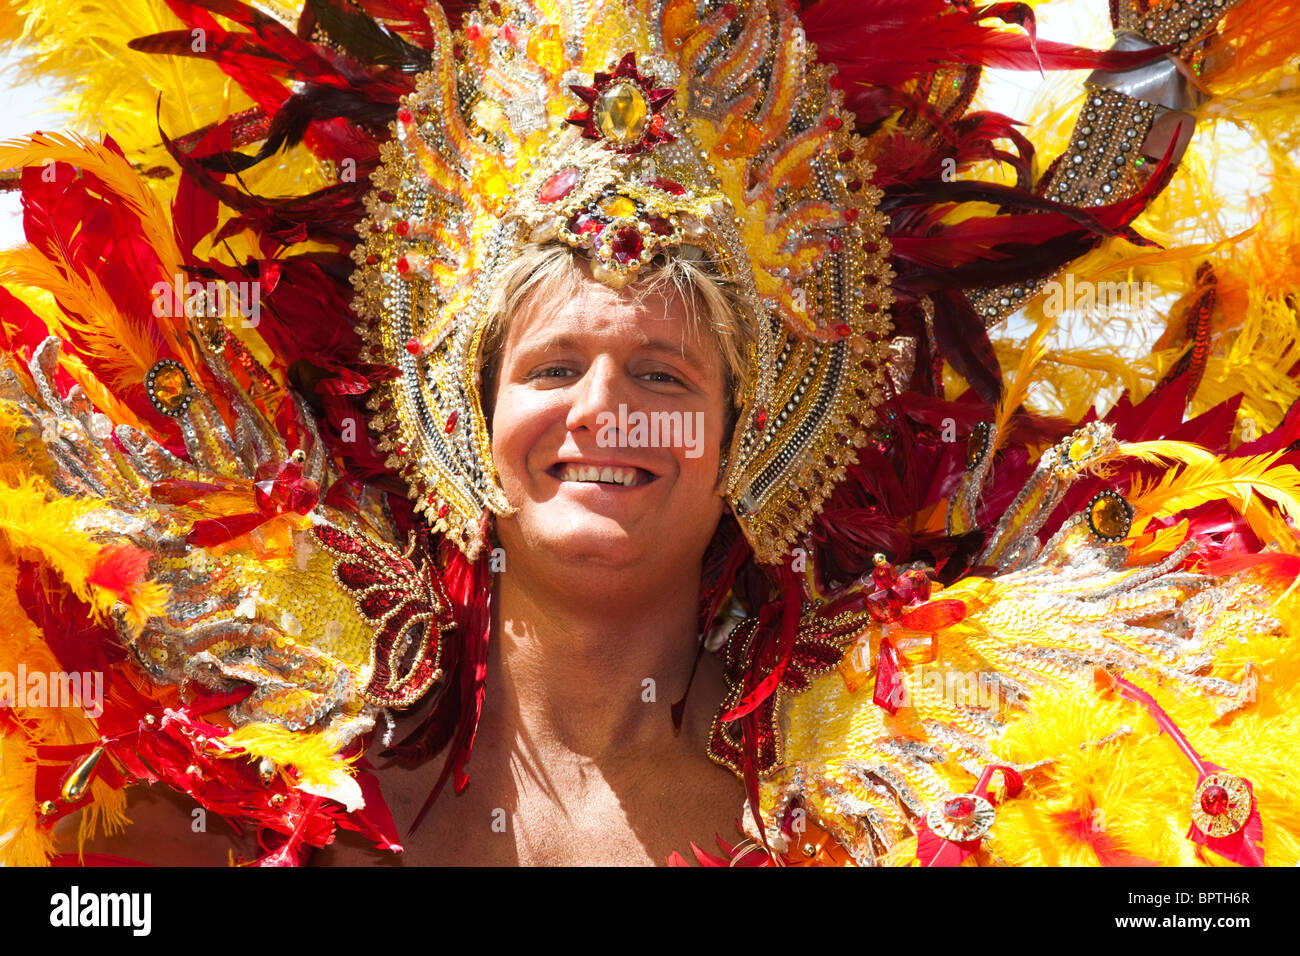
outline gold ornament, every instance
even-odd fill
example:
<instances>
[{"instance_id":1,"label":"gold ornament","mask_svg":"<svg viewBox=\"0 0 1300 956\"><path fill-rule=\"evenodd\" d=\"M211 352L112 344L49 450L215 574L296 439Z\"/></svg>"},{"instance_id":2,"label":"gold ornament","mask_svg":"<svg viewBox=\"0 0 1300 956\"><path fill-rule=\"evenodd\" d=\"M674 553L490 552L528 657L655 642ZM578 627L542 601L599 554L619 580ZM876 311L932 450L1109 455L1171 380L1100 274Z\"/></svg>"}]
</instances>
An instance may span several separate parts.
<instances>
[{"instance_id":1,"label":"gold ornament","mask_svg":"<svg viewBox=\"0 0 1300 956\"><path fill-rule=\"evenodd\" d=\"M483 545L484 512L510 513L493 464L478 380L484 327L500 273L530 243L561 241L588 255L595 278L618 289L657 256L690 245L701 251L736 290L752 344L737 426L726 454L725 494L759 561L775 564L799 540L869 438L884 387L892 301L884 216L839 83L803 37L796 14L784 0L728 3L632 0L525 2L481 5L453 35L439 6L431 6L433 68L406 99L375 175L356 259L357 310L369 323L370 356L401 371L372 401L380 442L433 526L475 557Z\"/></svg>"}]
</instances>

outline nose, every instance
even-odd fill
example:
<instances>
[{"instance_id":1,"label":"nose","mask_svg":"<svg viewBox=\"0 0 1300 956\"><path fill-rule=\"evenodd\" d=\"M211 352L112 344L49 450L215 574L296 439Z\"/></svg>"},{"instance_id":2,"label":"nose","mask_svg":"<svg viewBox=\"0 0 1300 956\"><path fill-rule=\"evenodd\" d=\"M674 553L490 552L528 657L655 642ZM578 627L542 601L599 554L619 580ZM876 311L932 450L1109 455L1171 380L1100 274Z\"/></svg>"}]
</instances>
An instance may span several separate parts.
<instances>
[{"instance_id":1,"label":"nose","mask_svg":"<svg viewBox=\"0 0 1300 956\"><path fill-rule=\"evenodd\" d=\"M602 413L617 416L619 404L627 404L629 398L621 368L608 356L598 356L570 389L571 402L566 419L566 428L573 433L585 428L597 433L603 424Z\"/></svg>"}]
</instances>

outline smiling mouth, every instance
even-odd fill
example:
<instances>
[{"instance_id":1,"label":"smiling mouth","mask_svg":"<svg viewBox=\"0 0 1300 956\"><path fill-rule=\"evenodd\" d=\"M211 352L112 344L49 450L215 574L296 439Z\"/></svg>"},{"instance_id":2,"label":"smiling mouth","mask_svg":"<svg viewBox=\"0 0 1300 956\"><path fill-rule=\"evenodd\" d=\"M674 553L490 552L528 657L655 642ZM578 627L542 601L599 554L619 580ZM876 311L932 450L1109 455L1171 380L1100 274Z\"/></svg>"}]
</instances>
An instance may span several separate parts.
<instances>
[{"instance_id":1,"label":"smiling mouth","mask_svg":"<svg viewBox=\"0 0 1300 956\"><path fill-rule=\"evenodd\" d=\"M639 487L653 482L658 476L644 469L630 466L602 466L560 462L547 469L548 474L562 482L601 484L619 487Z\"/></svg>"}]
</instances>

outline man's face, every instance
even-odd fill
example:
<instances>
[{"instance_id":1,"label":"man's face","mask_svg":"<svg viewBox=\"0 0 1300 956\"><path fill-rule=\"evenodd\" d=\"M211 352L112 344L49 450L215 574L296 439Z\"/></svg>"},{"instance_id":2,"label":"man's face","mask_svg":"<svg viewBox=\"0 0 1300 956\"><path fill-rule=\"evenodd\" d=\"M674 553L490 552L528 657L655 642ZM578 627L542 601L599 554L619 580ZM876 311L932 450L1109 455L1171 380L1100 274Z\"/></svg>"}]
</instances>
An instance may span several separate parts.
<instances>
[{"instance_id":1,"label":"man's face","mask_svg":"<svg viewBox=\"0 0 1300 956\"><path fill-rule=\"evenodd\" d=\"M499 537L509 556L524 550L573 569L640 569L652 573L696 566L715 530L724 505L717 491L726 399L723 363L713 339L689 336L686 304L676 297L647 296L639 304L631 291L614 291L583 272L574 293L549 302L535 297L510 322L500 360L492 424L493 455L507 499L518 512L497 522Z\"/></svg>"}]
</instances>

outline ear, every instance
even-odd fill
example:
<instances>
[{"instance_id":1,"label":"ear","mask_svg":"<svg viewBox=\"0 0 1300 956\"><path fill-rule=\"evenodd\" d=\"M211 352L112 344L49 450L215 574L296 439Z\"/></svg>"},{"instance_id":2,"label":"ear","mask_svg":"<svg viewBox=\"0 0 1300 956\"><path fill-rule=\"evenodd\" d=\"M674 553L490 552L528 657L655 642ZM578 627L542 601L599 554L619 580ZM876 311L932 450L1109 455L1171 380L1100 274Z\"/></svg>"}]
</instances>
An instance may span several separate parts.
<instances>
[{"instance_id":1,"label":"ear","mask_svg":"<svg viewBox=\"0 0 1300 956\"><path fill-rule=\"evenodd\" d=\"M725 457L720 458L719 468L715 482L714 491L718 496L723 498L724 506L725 511L730 512L731 509L729 501L727 501L724 483L727 467L727 463Z\"/></svg>"}]
</instances>

